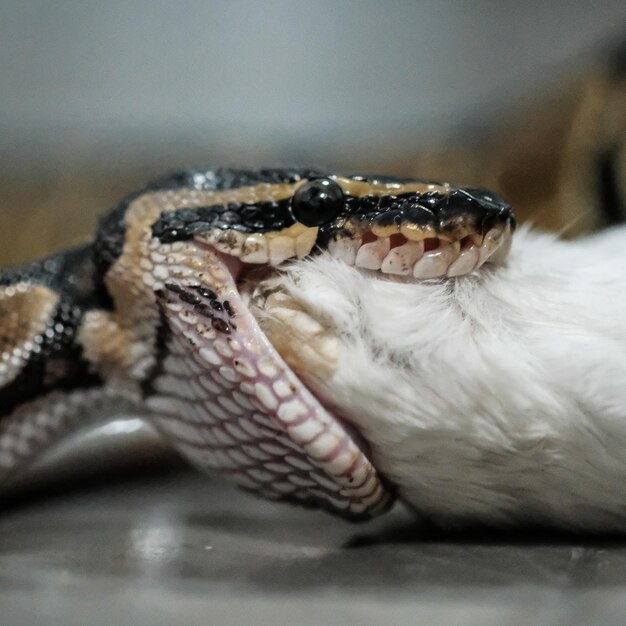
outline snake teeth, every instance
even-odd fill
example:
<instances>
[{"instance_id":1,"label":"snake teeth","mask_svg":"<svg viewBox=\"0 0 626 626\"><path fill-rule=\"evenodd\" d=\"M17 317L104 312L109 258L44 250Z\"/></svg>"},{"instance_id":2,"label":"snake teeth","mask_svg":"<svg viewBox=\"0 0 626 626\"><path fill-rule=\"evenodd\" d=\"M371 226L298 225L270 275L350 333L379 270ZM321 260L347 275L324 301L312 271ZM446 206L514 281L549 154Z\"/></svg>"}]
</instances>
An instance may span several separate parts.
<instances>
[{"instance_id":1,"label":"snake teeth","mask_svg":"<svg viewBox=\"0 0 626 626\"><path fill-rule=\"evenodd\" d=\"M231 230L227 231L218 231L210 238L208 240L217 250L226 254L237 256L241 255L244 244L246 240L246 236L236 231Z\"/></svg>"},{"instance_id":2,"label":"snake teeth","mask_svg":"<svg viewBox=\"0 0 626 626\"><path fill-rule=\"evenodd\" d=\"M336 239L329 242L328 249L331 256L350 265L369 270L378 270L387 275L410 276L420 279L463 276L480 267L486 262L501 264L506 258L510 249L512 238L512 227L508 224L494 227L483 236L477 233L470 233L460 240L452 242L442 237L430 237L418 240L405 238L402 234L396 233L389 237L376 237L372 242L373 231L364 234L361 239L345 238Z\"/></svg>"},{"instance_id":3,"label":"snake teeth","mask_svg":"<svg viewBox=\"0 0 626 626\"><path fill-rule=\"evenodd\" d=\"M496 264L501 264L507 256L511 246L512 238L511 228L508 224L503 228L500 227L492 229L486 233L480 252L480 264L488 260Z\"/></svg>"},{"instance_id":4,"label":"snake teeth","mask_svg":"<svg viewBox=\"0 0 626 626\"><path fill-rule=\"evenodd\" d=\"M247 236L242 248L241 261L251 263L266 263L269 259L268 243L265 237L260 233L255 233Z\"/></svg>"},{"instance_id":5,"label":"snake teeth","mask_svg":"<svg viewBox=\"0 0 626 626\"><path fill-rule=\"evenodd\" d=\"M362 245L359 249L356 256L355 265L364 269L377 270L381 268L381 265L390 250L390 240L387 236L386 238L379 238L372 242Z\"/></svg>"},{"instance_id":6,"label":"snake teeth","mask_svg":"<svg viewBox=\"0 0 626 626\"><path fill-rule=\"evenodd\" d=\"M435 278L444 276L452 263L458 258L460 250L460 243L454 242L424 253L422 257L415 265L413 269L413 276L420 279Z\"/></svg>"},{"instance_id":7,"label":"snake teeth","mask_svg":"<svg viewBox=\"0 0 626 626\"><path fill-rule=\"evenodd\" d=\"M344 262L349 265L354 265L355 263L357 252L359 248L359 241L351 238L341 238L329 241L328 250L331 256Z\"/></svg>"},{"instance_id":8,"label":"snake teeth","mask_svg":"<svg viewBox=\"0 0 626 626\"><path fill-rule=\"evenodd\" d=\"M400 246L392 248L383 261L381 267L381 271L386 274L407 275L412 274L414 265L422 256L424 252L424 244L421 240L419 243L412 242L408 242Z\"/></svg>"},{"instance_id":9,"label":"snake teeth","mask_svg":"<svg viewBox=\"0 0 626 626\"><path fill-rule=\"evenodd\" d=\"M479 260L479 248L473 245L472 245L460 251L458 258L451 263L447 271L447 275L450 277L460 276L471 272L476 266Z\"/></svg>"},{"instance_id":10,"label":"snake teeth","mask_svg":"<svg viewBox=\"0 0 626 626\"><path fill-rule=\"evenodd\" d=\"M271 239L269 243L269 254L270 264L275 266L280 265L283 261L296 255L295 245L295 241L293 238L285 236L280 236Z\"/></svg>"}]
</instances>

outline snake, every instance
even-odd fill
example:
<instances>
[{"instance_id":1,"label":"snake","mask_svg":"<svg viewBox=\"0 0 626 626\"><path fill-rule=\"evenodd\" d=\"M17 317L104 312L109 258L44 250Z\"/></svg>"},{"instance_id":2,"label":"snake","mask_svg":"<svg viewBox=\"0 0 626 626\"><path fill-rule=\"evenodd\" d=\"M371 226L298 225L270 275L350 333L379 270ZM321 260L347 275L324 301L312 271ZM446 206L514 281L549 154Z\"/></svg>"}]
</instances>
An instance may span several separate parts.
<instances>
[{"instance_id":1,"label":"snake","mask_svg":"<svg viewBox=\"0 0 626 626\"><path fill-rule=\"evenodd\" d=\"M310 168L218 169L192 168L165 175L124 199L101 218L94 237L89 242L39 260L0 271L0 485L6 485L70 433L125 410L148 419L184 458L203 471L221 474L242 488L267 498L321 508L352 520L368 519L387 510L396 498L394 485L378 472L371 459L370 444L354 425L313 394L268 335L252 311L256 291L289 265L322 254L383 280L452 281L506 258L516 224L512 206L489 190L427 180L373 175L349 175Z\"/></svg>"}]
</instances>

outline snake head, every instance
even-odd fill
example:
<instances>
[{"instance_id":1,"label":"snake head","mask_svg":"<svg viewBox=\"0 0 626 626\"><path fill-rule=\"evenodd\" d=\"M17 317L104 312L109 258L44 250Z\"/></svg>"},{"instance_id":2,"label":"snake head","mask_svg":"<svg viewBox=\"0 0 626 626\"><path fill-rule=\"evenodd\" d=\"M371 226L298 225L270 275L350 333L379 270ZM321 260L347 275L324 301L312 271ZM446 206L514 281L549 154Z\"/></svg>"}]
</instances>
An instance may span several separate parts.
<instances>
[{"instance_id":1,"label":"snake head","mask_svg":"<svg viewBox=\"0 0 626 626\"><path fill-rule=\"evenodd\" d=\"M411 179L313 174L308 173L308 177L276 184L265 183L217 195L210 205L165 212L153 226L153 234L165 242L195 238L244 263L278 266L290 259L300 259L323 251L351 265L392 275L411 275L418 279L458 276L472 271L488 261L501 262L508 252L515 223L512 207L495 194L484 189L454 187L450 184Z\"/></svg>"}]
</instances>

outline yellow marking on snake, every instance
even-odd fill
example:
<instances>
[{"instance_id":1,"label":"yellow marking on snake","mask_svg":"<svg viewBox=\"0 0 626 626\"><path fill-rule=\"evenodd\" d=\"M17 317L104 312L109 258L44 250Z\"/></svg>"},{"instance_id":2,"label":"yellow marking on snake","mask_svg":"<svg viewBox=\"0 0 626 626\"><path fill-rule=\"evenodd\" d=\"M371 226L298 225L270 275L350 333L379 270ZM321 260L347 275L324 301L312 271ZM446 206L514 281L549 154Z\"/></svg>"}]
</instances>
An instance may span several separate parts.
<instances>
[{"instance_id":1,"label":"yellow marking on snake","mask_svg":"<svg viewBox=\"0 0 626 626\"><path fill-rule=\"evenodd\" d=\"M18 375L21 368L15 364L11 358L23 350L27 353L31 352L35 345L37 336L42 336L51 325L53 316L59 301L59 295L47 287L23 282L0 289L0 354L7 359L0 363L0 385L5 385L9 383ZM28 350L26 344L32 344Z\"/></svg>"}]
</instances>

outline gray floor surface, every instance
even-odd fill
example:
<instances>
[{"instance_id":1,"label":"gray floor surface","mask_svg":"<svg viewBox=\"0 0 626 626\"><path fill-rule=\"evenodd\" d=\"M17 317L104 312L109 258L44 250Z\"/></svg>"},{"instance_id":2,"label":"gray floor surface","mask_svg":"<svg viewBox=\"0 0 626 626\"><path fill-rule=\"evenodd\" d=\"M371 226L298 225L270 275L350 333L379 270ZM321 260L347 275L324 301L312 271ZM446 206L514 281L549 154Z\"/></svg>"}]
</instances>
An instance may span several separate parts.
<instances>
[{"instance_id":1,"label":"gray floor surface","mask_svg":"<svg viewBox=\"0 0 626 626\"><path fill-rule=\"evenodd\" d=\"M120 475L63 486L55 492L33 492L5 502L0 512L0 623L5 626L33 624L59 625L264 624L438 624L581 624L626 624L626 540L616 537L576 537L553 534L500 534L486 531L450 536L418 529L411 515L399 506L386 516L368 524L352 525L325 514L262 501L188 470L154 467L121 480Z\"/></svg>"}]
</instances>

